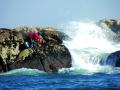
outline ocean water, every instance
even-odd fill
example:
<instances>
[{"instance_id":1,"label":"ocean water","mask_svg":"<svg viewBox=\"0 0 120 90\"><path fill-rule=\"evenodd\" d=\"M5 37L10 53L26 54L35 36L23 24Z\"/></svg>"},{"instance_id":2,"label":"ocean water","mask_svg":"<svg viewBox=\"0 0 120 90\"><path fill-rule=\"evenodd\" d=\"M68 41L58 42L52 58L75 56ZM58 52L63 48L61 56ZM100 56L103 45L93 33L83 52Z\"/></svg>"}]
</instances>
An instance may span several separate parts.
<instances>
[{"instance_id":1,"label":"ocean water","mask_svg":"<svg viewBox=\"0 0 120 90\"><path fill-rule=\"evenodd\" d=\"M72 73L68 72L64 73L53 73L49 74L45 73L37 73L33 75L28 75L22 74L22 70L21 68L21 73L17 74L18 73L16 69L16 74L15 76L15 73L12 73L8 75L1 75L0 78L0 90L120 90L120 84L119 82L120 78L120 74L110 74L100 73L96 73L89 75L85 75ZM30 73L28 72L34 73L34 70L27 70L26 72Z\"/></svg>"},{"instance_id":2,"label":"ocean water","mask_svg":"<svg viewBox=\"0 0 120 90\"><path fill-rule=\"evenodd\" d=\"M0 74L0 90L120 90L120 81L119 83L120 77L120 68L118 68L114 67L115 61L110 64L107 64L107 58L111 53L119 50L120 48L119 37L118 39L117 34L113 33L105 24L101 24L101 26L99 26L95 23L90 21L91 22L84 22L75 21L64 24L63 24L59 27L61 31L65 32L66 34L70 36L70 40L64 41L64 45L68 48L72 56L72 67L70 68L66 68L60 69L58 73L46 73L42 71L40 71L36 69L31 69L23 68L15 70L13 70L9 72ZM101 66L101 62L103 63Z\"/></svg>"}]
</instances>

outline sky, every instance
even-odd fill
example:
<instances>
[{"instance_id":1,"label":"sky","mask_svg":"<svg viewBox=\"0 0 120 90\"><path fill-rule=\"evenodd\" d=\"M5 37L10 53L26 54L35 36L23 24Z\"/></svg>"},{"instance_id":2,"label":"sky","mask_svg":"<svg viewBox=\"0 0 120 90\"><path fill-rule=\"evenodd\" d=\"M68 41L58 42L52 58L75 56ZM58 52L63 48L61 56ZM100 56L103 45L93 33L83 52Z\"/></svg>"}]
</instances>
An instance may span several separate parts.
<instances>
[{"instance_id":1,"label":"sky","mask_svg":"<svg viewBox=\"0 0 120 90\"><path fill-rule=\"evenodd\" d=\"M115 19L116 19L120 18L120 0L0 0L0 27L8 28L7 27L13 28L19 26L54 26L71 21L75 21L90 20L96 21L107 18L110 19L110 18Z\"/></svg>"}]
</instances>

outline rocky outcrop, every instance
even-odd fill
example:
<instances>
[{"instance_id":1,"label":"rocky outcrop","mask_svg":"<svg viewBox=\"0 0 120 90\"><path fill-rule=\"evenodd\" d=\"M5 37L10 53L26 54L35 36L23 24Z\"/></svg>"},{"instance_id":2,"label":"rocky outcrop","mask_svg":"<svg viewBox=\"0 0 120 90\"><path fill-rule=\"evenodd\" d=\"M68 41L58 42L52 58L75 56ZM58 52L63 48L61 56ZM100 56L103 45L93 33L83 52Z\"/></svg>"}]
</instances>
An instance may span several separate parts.
<instances>
[{"instance_id":1,"label":"rocky outcrop","mask_svg":"<svg viewBox=\"0 0 120 90\"><path fill-rule=\"evenodd\" d=\"M109 37L108 37L111 41L111 38L114 42L119 43L120 41L120 19L115 19L117 20L113 19L105 19L100 21L99 20L99 25L103 28L107 30L108 30L109 34L108 32L109 36L108 34ZM106 60L106 63L104 64L111 65L116 67L120 67L120 51L116 51L114 52L109 54Z\"/></svg>"},{"instance_id":2,"label":"rocky outcrop","mask_svg":"<svg viewBox=\"0 0 120 90\"><path fill-rule=\"evenodd\" d=\"M49 27L42 28L40 27L18 27L13 29L9 29L1 28L0 31L0 68L0 72L4 72L15 69L24 67L27 68L37 69L42 70L46 72L56 72L61 68L67 68L71 67L71 56L69 50L62 44L64 39L65 40L69 38L68 37L65 33L60 32L53 28ZM40 32L42 37L43 37L44 43L40 46L36 48L35 47L31 48L26 47L24 43L27 37L28 32L30 32L31 31L35 31Z\"/></svg>"},{"instance_id":3,"label":"rocky outcrop","mask_svg":"<svg viewBox=\"0 0 120 90\"><path fill-rule=\"evenodd\" d=\"M120 51L115 51L117 52L114 52L109 55L108 56L105 64L110 65L116 67L120 67Z\"/></svg>"},{"instance_id":4,"label":"rocky outcrop","mask_svg":"<svg viewBox=\"0 0 120 90\"><path fill-rule=\"evenodd\" d=\"M120 19L114 20L116 19L104 19L106 20L101 20L100 23L105 23L112 31L116 33L120 33Z\"/></svg>"},{"instance_id":5,"label":"rocky outcrop","mask_svg":"<svg viewBox=\"0 0 120 90\"><path fill-rule=\"evenodd\" d=\"M105 20L100 20L97 24L101 27L103 28L105 35L106 33L106 38L109 40L113 40L115 42L120 42L120 19L115 19L117 20L113 19L103 19Z\"/></svg>"}]
</instances>

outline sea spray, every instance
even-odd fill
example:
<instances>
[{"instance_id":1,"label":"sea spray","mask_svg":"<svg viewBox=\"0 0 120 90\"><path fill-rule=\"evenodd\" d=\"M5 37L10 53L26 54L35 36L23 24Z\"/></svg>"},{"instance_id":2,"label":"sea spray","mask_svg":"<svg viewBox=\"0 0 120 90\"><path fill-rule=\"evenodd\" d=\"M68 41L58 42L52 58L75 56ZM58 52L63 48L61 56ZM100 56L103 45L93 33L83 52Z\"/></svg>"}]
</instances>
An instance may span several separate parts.
<instances>
[{"instance_id":1,"label":"sea spray","mask_svg":"<svg viewBox=\"0 0 120 90\"><path fill-rule=\"evenodd\" d=\"M119 50L120 46L120 44L115 42L114 41L115 34L111 31L104 28L99 27L96 23L92 22L74 22L76 21L63 25L62 24L63 31L70 36L71 40L69 41L65 41L64 44L69 50L71 54L73 59L72 63L72 67L71 70L76 71L76 70L80 72L82 70L84 72L104 72L109 73L114 72L111 70L114 70L112 66L108 66L106 65L102 66L101 63L101 62L104 63L106 62L106 59L109 54L118 50Z\"/></svg>"}]
</instances>

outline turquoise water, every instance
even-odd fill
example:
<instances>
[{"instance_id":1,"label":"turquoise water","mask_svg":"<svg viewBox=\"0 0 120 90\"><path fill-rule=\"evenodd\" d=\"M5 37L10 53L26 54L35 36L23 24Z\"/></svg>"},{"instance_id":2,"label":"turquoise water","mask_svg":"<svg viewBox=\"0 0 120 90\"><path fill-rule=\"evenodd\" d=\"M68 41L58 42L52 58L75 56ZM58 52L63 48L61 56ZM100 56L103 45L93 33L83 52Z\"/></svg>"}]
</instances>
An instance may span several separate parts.
<instances>
[{"instance_id":1,"label":"turquoise water","mask_svg":"<svg viewBox=\"0 0 120 90\"><path fill-rule=\"evenodd\" d=\"M17 76L17 72L16 75L11 73L11 75L1 75L0 78L0 90L120 90L120 81L119 83L120 78L120 74L112 74L98 73L90 75L73 74L69 73L49 74L44 73L32 75L20 75L20 72Z\"/></svg>"}]
</instances>

